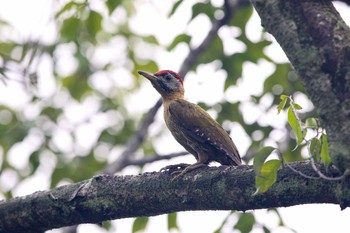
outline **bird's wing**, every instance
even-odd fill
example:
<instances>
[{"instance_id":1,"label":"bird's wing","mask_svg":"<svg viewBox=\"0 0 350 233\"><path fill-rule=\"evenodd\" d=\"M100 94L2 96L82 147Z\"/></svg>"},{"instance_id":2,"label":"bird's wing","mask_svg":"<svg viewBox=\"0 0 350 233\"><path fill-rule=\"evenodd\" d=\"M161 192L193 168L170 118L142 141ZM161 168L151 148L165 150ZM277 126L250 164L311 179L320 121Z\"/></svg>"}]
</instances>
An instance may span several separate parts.
<instances>
[{"instance_id":1,"label":"bird's wing","mask_svg":"<svg viewBox=\"0 0 350 233\"><path fill-rule=\"evenodd\" d=\"M207 112L197 105L189 102L185 100L180 99L171 102L169 106L169 113L177 125L177 126L181 128L182 132L192 139L202 143L209 141L214 145L220 146L232 155L234 155L232 159L238 164L241 164L240 159L238 151L232 140L228 134Z\"/></svg>"}]
</instances>

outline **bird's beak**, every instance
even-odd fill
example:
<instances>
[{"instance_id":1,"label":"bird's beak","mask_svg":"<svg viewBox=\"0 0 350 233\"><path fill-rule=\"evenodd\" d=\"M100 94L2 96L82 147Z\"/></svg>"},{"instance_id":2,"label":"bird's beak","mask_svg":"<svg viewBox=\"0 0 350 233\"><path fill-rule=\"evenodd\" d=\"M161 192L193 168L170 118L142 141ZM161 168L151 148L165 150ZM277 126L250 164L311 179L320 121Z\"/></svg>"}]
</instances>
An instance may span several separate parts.
<instances>
[{"instance_id":1,"label":"bird's beak","mask_svg":"<svg viewBox=\"0 0 350 233\"><path fill-rule=\"evenodd\" d=\"M157 77L154 75L150 73L143 71L138 71L138 73L146 78L153 83L157 80Z\"/></svg>"}]
</instances>

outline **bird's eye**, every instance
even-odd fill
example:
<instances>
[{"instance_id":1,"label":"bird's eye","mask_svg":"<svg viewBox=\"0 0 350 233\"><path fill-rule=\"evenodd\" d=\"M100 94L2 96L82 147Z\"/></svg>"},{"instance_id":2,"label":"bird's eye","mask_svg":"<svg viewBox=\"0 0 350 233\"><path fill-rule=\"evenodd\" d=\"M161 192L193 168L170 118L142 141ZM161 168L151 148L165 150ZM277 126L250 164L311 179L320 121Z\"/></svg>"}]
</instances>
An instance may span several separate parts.
<instances>
[{"instance_id":1,"label":"bird's eye","mask_svg":"<svg viewBox=\"0 0 350 233\"><path fill-rule=\"evenodd\" d=\"M164 78L168 81L170 81L172 78L171 74L167 73L164 75Z\"/></svg>"}]
</instances>

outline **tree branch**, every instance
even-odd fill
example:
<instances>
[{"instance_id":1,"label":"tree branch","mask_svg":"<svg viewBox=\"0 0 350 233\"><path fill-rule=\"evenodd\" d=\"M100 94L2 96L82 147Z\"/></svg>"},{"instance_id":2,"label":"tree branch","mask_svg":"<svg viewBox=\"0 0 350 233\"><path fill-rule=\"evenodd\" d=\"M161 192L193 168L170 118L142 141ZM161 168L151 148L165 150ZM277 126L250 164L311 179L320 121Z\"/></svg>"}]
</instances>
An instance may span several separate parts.
<instances>
[{"instance_id":1,"label":"tree branch","mask_svg":"<svg viewBox=\"0 0 350 233\"><path fill-rule=\"evenodd\" d=\"M318 1L300 0L275 0L269 1L251 0L254 6L261 18L263 26L276 38L297 72L317 110L323 124L327 131L328 138L333 159L338 168L343 171L350 168L350 146L349 142L350 134L350 36L350 30L334 7L330 1L322 0Z\"/></svg>"},{"instance_id":2,"label":"tree branch","mask_svg":"<svg viewBox=\"0 0 350 233\"><path fill-rule=\"evenodd\" d=\"M8 201L0 202L0 232L38 232L59 227L83 223L99 223L107 220L141 216L152 216L179 211L198 210L247 210L290 206L308 203L338 203L336 188L339 182L332 182L322 179L313 180L307 179L295 173L287 167L280 170L278 174L278 181L265 193L253 196L255 189L255 176L252 166L229 167L222 166L198 169L178 180L172 182L169 172L155 172L134 176L119 176L101 175L76 184L67 185L48 191L37 192L29 196L15 198ZM290 164L293 168L311 176L316 175L308 162L297 162ZM322 168L323 172L330 176L338 176L337 172L333 169L326 170ZM350 199L350 195L346 198Z\"/></svg>"}]
</instances>

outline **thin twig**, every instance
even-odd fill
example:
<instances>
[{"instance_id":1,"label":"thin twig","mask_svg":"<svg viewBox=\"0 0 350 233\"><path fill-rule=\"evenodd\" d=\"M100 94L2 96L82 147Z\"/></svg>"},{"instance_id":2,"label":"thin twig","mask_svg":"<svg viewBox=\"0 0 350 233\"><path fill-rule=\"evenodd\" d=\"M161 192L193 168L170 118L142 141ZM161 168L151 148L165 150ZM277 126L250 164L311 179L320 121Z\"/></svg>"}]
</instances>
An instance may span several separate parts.
<instances>
[{"instance_id":1,"label":"thin twig","mask_svg":"<svg viewBox=\"0 0 350 233\"><path fill-rule=\"evenodd\" d=\"M285 161L283 155L279 149L276 149L277 153L278 153L278 157L282 160L282 164L285 166L286 166L294 172L305 178L311 179L315 179L316 180L321 178L319 177L311 176L307 175L302 172L297 170L291 166L288 162Z\"/></svg>"},{"instance_id":2,"label":"thin twig","mask_svg":"<svg viewBox=\"0 0 350 233\"><path fill-rule=\"evenodd\" d=\"M182 151L184 152L177 152L169 154L163 155L156 154L151 156L144 157L140 159L131 160L127 161L126 167L127 166L133 165L138 166L142 166L146 164L156 162L156 161L167 160L178 157L182 156L187 155L190 153L186 151Z\"/></svg>"},{"instance_id":3,"label":"thin twig","mask_svg":"<svg viewBox=\"0 0 350 233\"><path fill-rule=\"evenodd\" d=\"M284 165L285 165L294 172L305 178L310 179L312 179L317 180L321 178L319 177L311 176L307 175L302 172L297 170L294 168L288 163L284 163Z\"/></svg>"},{"instance_id":4,"label":"thin twig","mask_svg":"<svg viewBox=\"0 0 350 233\"><path fill-rule=\"evenodd\" d=\"M108 174L113 174L123 169L134 154L139 147L141 146L145 139L148 133L148 129L151 124L153 123L154 119L155 116L162 103L161 99L159 99L156 103L150 110L141 122L136 132L128 141L125 149L121 155L113 162L106 167L106 168L101 171L101 173Z\"/></svg>"},{"instance_id":5,"label":"thin twig","mask_svg":"<svg viewBox=\"0 0 350 233\"><path fill-rule=\"evenodd\" d=\"M311 165L313 169L318 175L321 178L327 180L333 181L337 181L343 179L345 176L345 172L343 175L336 177L331 177L324 175L316 165L316 164L313 158L311 157L310 156Z\"/></svg>"}]
</instances>

